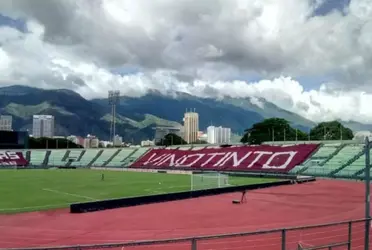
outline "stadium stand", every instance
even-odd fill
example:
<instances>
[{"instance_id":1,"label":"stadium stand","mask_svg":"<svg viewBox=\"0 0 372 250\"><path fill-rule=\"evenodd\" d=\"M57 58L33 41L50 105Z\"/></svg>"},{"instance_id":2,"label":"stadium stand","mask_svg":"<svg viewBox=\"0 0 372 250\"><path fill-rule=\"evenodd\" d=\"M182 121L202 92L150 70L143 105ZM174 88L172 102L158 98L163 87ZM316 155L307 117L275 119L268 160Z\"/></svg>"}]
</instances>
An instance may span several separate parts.
<instances>
[{"instance_id":1,"label":"stadium stand","mask_svg":"<svg viewBox=\"0 0 372 250\"><path fill-rule=\"evenodd\" d=\"M22 151L22 154L27 161L30 162L31 160L31 152L29 151Z\"/></svg>"},{"instance_id":2,"label":"stadium stand","mask_svg":"<svg viewBox=\"0 0 372 250\"><path fill-rule=\"evenodd\" d=\"M68 150L67 152L67 156L65 160L66 162L65 166L76 166L76 162L79 162L81 157L85 152L85 150Z\"/></svg>"},{"instance_id":3,"label":"stadium stand","mask_svg":"<svg viewBox=\"0 0 372 250\"><path fill-rule=\"evenodd\" d=\"M90 166L90 165L99 152L103 150L97 149L91 149L89 150L84 150L81 154L79 158L77 158L77 160L72 162L71 165L71 166L78 167L85 167Z\"/></svg>"},{"instance_id":4,"label":"stadium stand","mask_svg":"<svg viewBox=\"0 0 372 250\"><path fill-rule=\"evenodd\" d=\"M47 153L47 151L43 150L34 150L30 156L30 160L29 161L31 165L40 166L38 165L43 165L45 164L45 160ZM24 157L27 158L27 157L28 156Z\"/></svg>"},{"instance_id":5,"label":"stadium stand","mask_svg":"<svg viewBox=\"0 0 372 250\"><path fill-rule=\"evenodd\" d=\"M95 149L67 149L45 150L36 149L34 150L16 150L23 154L24 158L28 160L30 166L35 167L92 167L132 167L132 165L145 157L149 157L149 155L144 156L149 150L156 149L164 150L164 147L147 148L141 147ZM298 175L321 176L334 178L363 178L365 166L364 144L359 144L355 141L347 142L331 142L323 143L309 154L307 155L305 160L293 167L288 168L288 173ZM224 148L217 145L200 145L194 146L186 145L169 147L165 153L178 154L192 154L192 152L199 150L217 150L226 153ZM286 144L275 142L277 146L285 145L285 147L295 147L302 144ZM241 167L247 166L248 161ZM239 157L243 157L243 151ZM266 169L262 168L263 172Z\"/></svg>"},{"instance_id":6,"label":"stadium stand","mask_svg":"<svg viewBox=\"0 0 372 250\"><path fill-rule=\"evenodd\" d=\"M109 159L117 153L120 149L104 149L100 155L99 154L97 158L92 164L92 166L95 166L100 167L104 165Z\"/></svg>"},{"instance_id":7,"label":"stadium stand","mask_svg":"<svg viewBox=\"0 0 372 250\"><path fill-rule=\"evenodd\" d=\"M135 168L180 169L192 169L215 170L234 171L279 172L286 173L299 164L303 163L311 154L318 149L319 144L300 144L296 145L275 146L265 145L243 145L227 147L208 148L198 146L194 148L154 148L148 153L137 159L130 167Z\"/></svg>"},{"instance_id":8,"label":"stadium stand","mask_svg":"<svg viewBox=\"0 0 372 250\"><path fill-rule=\"evenodd\" d=\"M359 172L364 170L365 168L365 155L363 151L360 152L360 153L356 155L355 159L348 165L341 169L336 173L335 172L335 176L342 177L352 177Z\"/></svg>"},{"instance_id":9,"label":"stadium stand","mask_svg":"<svg viewBox=\"0 0 372 250\"><path fill-rule=\"evenodd\" d=\"M110 159L102 166L109 167L121 167L124 163L124 161L134 153L134 149L132 148L122 148Z\"/></svg>"},{"instance_id":10,"label":"stadium stand","mask_svg":"<svg viewBox=\"0 0 372 250\"><path fill-rule=\"evenodd\" d=\"M354 177L364 178L365 174L365 160L366 160L364 155L363 154L360 158L359 163L360 169L351 176ZM370 157L370 164L372 164L372 160ZM372 151L371 149L370 154ZM364 164L361 163L364 162Z\"/></svg>"},{"instance_id":11,"label":"stadium stand","mask_svg":"<svg viewBox=\"0 0 372 250\"><path fill-rule=\"evenodd\" d=\"M356 145L350 144L348 145L342 145L332 153L330 155L328 158L319 164L311 165L303 171L298 173L306 175L325 176L331 176L337 174L337 172L345 168L354 161L356 160L356 156L361 153L363 149L363 145Z\"/></svg>"},{"instance_id":12,"label":"stadium stand","mask_svg":"<svg viewBox=\"0 0 372 250\"><path fill-rule=\"evenodd\" d=\"M68 151L64 149L65 150L59 149L55 150L51 150L51 152L49 156L48 163L47 165L50 166L63 166L66 164L65 157L66 159L68 155ZM34 150L32 150L31 153L31 155L36 151Z\"/></svg>"},{"instance_id":13,"label":"stadium stand","mask_svg":"<svg viewBox=\"0 0 372 250\"><path fill-rule=\"evenodd\" d=\"M304 172L309 168L313 166L321 166L325 163L341 150L342 146L343 145L337 144L322 144L316 152L301 165L296 166L295 168L290 171L290 173L297 174L303 173Z\"/></svg>"},{"instance_id":14,"label":"stadium stand","mask_svg":"<svg viewBox=\"0 0 372 250\"><path fill-rule=\"evenodd\" d=\"M145 148L141 147L134 150L124 161L123 167L124 166L126 167L130 165L143 155L143 154L149 150L149 148Z\"/></svg>"}]
</instances>

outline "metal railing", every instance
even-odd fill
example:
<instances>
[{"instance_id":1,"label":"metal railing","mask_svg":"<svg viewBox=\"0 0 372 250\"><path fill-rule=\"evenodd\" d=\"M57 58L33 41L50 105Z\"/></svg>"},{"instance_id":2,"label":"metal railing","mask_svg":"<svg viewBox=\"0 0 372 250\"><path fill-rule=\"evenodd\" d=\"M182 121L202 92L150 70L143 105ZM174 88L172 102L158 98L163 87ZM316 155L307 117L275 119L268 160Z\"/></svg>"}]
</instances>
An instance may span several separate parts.
<instances>
[{"instance_id":1,"label":"metal railing","mask_svg":"<svg viewBox=\"0 0 372 250\"><path fill-rule=\"evenodd\" d=\"M365 223L372 219L358 219L360 220L343 221L339 222L306 226L283 228L268 230L203 236L179 238L155 240L143 241L136 241L115 243L84 245L65 246L30 248L14 248L10 250L68 250L73 249L77 250L98 249L114 248L119 249L141 249L141 247L159 247L156 249L182 249L186 250L211 249L232 249L245 247L244 249L266 250L275 249L286 250L301 249L305 250L326 249L331 249L338 246L347 246L348 250L356 248L363 249L364 243L363 239L366 232L364 227Z\"/></svg>"}]
</instances>

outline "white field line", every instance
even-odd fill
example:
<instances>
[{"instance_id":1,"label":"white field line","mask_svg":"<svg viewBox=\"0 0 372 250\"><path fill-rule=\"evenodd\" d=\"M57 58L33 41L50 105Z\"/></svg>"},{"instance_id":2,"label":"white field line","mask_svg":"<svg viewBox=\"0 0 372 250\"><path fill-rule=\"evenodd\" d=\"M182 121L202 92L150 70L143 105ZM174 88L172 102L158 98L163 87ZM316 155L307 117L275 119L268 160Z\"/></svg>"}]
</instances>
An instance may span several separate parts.
<instances>
[{"instance_id":1,"label":"white field line","mask_svg":"<svg viewBox=\"0 0 372 250\"><path fill-rule=\"evenodd\" d=\"M98 200L92 197L86 196L85 196L77 194L64 192L52 189L45 188L41 190L46 191L59 194L71 196L82 198L90 200Z\"/></svg>"}]
</instances>

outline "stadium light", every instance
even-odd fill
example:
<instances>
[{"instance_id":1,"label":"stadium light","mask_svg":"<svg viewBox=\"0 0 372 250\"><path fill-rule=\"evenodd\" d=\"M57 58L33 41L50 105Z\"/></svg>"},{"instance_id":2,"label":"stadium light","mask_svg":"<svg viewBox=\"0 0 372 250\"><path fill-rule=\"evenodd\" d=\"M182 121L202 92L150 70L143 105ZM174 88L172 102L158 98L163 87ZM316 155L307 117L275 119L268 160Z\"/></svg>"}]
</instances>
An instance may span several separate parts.
<instances>
[{"instance_id":1,"label":"stadium light","mask_svg":"<svg viewBox=\"0 0 372 250\"><path fill-rule=\"evenodd\" d=\"M120 98L120 91L116 90L117 91L108 91L108 101L109 105L115 105L119 104Z\"/></svg>"},{"instance_id":2,"label":"stadium light","mask_svg":"<svg viewBox=\"0 0 372 250\"><path fill-rule=\"evenodd\" d=\"M114 147L114 140L116 133L116 106L119 104L120 100L120 91L116 90L114 91L108 91L108 103L111 107L111 118L112 116L110 127L110 138L112 141Z\"/></svg>"}]
</instances>

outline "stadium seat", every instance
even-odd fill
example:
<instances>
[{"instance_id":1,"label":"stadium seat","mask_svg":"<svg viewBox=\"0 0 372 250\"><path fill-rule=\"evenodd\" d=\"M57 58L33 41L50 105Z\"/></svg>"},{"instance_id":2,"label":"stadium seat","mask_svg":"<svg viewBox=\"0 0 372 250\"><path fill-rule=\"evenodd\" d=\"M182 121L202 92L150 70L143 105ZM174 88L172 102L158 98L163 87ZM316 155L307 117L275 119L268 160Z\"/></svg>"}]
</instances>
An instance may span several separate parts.
<instances>
[{"instance_id":1,"label":"stadium seat","mask_svg":"<svg viewBox=\"0 0 372 250\"><path fill-rule=\"evenodd\" d=\"M350 144L352 145L347 145L342 148L339 152L330 159L322 166L317 165L313 166L311 166L305 170L302 174L315 175L328 175L347 164L359 153L363 150L363 145L354 145Z\"/></svg>"},{"instance_id":2,"label":"stadium seat","mask_svg":"<svg viewBox=\"0 0 372 250\"><path fill-rule=\"evenodd\" d=\"M66 159L67 163L69 161L78 161L81 155L84 151L82 150L69 150L69 151L68 155Z\"/></svg>"},{"instance_id":3,"label":"stadium seat","mask_svg":"<svg viewBox=\"0 0 372 250\"><path fill-rule=\"evenodd\" d=\"M92 164L92 166L99 167L103 166L113 155L119 151L119 149L104 149L102 153L98 157Z\"/></svg>"},{"instance_id":4,"label":"stadium seat","mask_svg":"<svg viewBox=\"0 0 372 250\"><path fill-rule=\"evenodd\" d=\"M134 162L146 152L151 148L146 148L142 147L140 148L139 148L132 153L134 154L132 154L125 159L123 164L121 164L125 167L126 167L130 165Z\"/></svg>"},{"instance_id":5,"label":"stadium seat","mask_svg":"<svg viewBox=\"0 0 372 250\"><path fill-rule=\"evenodd\" d=\"M88 166L94 159L101 150L102 149L87 149L83 154L78 160L71 163L71 166L78 167L88 167Z\"/></svg>"},{"instance_id":6,"label":"stadium seat","mask_svg":"<svg viewBox=\"0 0 372 250\"><path fill-rule=\"evenodd\" d=\"M31 150L30 164L32 165L39 166L43 164L46 156L47 151L45 150Z\"/></svg>"},{"instance_id":7,"label":"stadium seat","mask_svg":"<svg viewBox=\"0 0 372 250\"><path fill-rule=\"evenodd\" d=\"M50 154L48 162L48 166L62 166L66 165L67 162L62 159L66 156L67 150L65 149L57 149L55 150L51 150L51 154Z\"/></svg>"},{"instance_id":8,"label":"stadium seat","mask_svg":"<svg viewBox=\"0 0 372 250\"><path fill-rule=\"evenodd\" d=\"M322 166L324 162L326 162L338 149L339 151L340 145L338 144L330 144L332 145L325 144L320 147L317 152L316 152L306 161L301 165L297 166L290 171L290 173L296 174L298 173L302 173L306 170L311 167L317 167Z\"/></svg>"},{"instance_id":9,"label":"stadium seat","mask_svg":"<svg viewBox=\"0 0 372 250\"><path fill-rule=\"evenodd\" d=\"M351 177L355 175L358 172L364 169L365 169L365 155L362 151L361 153L357 159L347 166L336 173L335 172L335 176L342 177Z\"/></svg>"},{"instance_id":10,"label":"stadium seat","mask_svg":"<svg viewBox=\"0 0 372 250\"><path fill-rule=\"evenodd\" d=\"M122 148L120 152L105 165L107 167L121 167L123 164L124 160L130 156L134 151L134 149L132 148Z\"/></svg>"}]
</instances>

